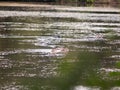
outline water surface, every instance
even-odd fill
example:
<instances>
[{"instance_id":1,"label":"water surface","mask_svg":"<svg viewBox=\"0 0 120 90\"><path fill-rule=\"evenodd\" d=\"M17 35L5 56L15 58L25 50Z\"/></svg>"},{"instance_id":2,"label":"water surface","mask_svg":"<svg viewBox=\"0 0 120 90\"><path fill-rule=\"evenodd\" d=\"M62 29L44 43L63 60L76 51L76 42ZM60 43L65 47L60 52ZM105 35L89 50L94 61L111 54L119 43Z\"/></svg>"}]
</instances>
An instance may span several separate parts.
<instances>
[{"instance_id":1,"label":"water surface","mask_svg":"<svg viewBox=\"0 0 120 90\"><path fill-rule=\"evenodd\" d=\"M0 89L3 90L120 90L120 30L120 17L119 13L120 13L119 9L113 9L97 8L93 9L87 8L80 9L75 7L69 8L63 8L55 7L58 8L54 11L23 11L0 11Z\"/></svg>"}]
</instances>

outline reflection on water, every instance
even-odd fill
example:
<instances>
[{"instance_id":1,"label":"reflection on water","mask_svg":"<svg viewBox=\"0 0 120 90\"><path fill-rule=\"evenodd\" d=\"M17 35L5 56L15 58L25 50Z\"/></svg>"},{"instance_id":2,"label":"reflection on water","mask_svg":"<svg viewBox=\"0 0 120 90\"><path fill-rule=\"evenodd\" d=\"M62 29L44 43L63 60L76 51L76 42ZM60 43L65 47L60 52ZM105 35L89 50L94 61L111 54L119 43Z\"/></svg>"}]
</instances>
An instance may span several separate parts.
<instances>
[{"instance_id":1,"label":"reflection on water","mask_svg":"<svg viewBox=\"0 0 120 90\"><path fill-rule=\"evenodd\" d=\"M100 90L100 88L94 88L81 86L77 86L76 85L75 90Z\"/></svg>"},{"instance_id":2,"label":"reflection on water","mask_svg":"<svg viewBox=\"0 0 120 90\"><path fill-rule=\"evenodd\" d=\"M120 44L120 14L119 16L120 10L116 9L107 9L103 8L99 12L98 9L91 8L82 8L84 9L73 7L69 8L65 8L56 7L56 11L33 11L35 12L29 11L28 12L22 11L0 11L0 89L3 90L120 90Z\"/></svg>"}]
</instances>

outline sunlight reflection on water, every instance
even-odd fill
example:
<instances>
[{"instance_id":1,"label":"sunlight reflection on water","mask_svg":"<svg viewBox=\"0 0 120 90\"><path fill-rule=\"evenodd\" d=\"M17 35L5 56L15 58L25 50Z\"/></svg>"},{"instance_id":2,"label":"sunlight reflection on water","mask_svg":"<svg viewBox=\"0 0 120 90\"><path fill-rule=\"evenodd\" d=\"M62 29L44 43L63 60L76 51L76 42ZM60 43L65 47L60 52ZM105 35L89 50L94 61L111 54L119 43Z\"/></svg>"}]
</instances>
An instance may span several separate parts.
<instances>
[{"instance_id":1,"label":"sunlight reflection on water","mask_svg":"<svg viewBox=\"0 0 120 90\"><path fill-rule=\"evenodd\" d=\"M82 86L76 86L74 90L100 90L100 88L97 88L95 87L96 88L92 87L94 88Z\"/></svg>"}]
</instances>

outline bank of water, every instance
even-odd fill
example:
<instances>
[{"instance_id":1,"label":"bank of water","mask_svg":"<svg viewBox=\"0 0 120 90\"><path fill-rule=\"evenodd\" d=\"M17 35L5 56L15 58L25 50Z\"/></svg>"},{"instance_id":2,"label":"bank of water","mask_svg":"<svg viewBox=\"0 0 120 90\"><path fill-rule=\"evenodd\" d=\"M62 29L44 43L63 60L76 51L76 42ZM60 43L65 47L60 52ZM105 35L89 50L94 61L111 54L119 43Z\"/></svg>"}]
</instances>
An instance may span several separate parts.
<instances>
[{"instance_id":1,"label":"bank of water","mask_svg":"<svg viewBox=\"0 0 120 90\"><path fill-rule=\"evenodd\" d=\"M46 10L38 11L19 11L13 10L0 11L0 89L3 90L120 90L120 17L120 13L119 9L107 8L90 8L64 7L54 7L55 9L50 11Z\"/></svg>"}]
</instances>

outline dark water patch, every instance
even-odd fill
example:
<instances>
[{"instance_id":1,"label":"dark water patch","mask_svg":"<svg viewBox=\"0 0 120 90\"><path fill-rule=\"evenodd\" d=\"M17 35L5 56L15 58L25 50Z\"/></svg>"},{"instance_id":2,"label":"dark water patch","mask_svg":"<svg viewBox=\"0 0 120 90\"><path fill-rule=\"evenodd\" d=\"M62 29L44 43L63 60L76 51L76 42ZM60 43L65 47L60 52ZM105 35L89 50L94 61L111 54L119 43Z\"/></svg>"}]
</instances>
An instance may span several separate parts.
<instances>
[{"instance_id":1,"label":"dark water patch","mask_svg":"<svg viewBox=\"0 0 120 90\"><path fill-rule=\"evenodd\" d=\"M66 17L61 18L61 17L51 17L49 18L49 17L25 17L25 16L21 17L20 16L13 16L13 17L0 17L0 21L1 23L0 23L1 25L6 25L7 24L7 22L9 23L10 22L11 23L11 26L13 23L16 24L18 22L18 25L20 23L20 25L24 25L25 22L27 24L28 23L29 24L29 23L33 23L33 24L36 23L36 24L39 24L42 23L44 24L47 23L47 21L51 21L52 22L52 21L55 22L55 21L58 21L58 22L69 22L72 21L72 22L82 22L82 20L79 20L74 18L66 18ZM6 24L2 23L3 21L6 22ZM15 21L16 23L14 23ZM41 19L42 19L42 20ZM13 22L13 23L12 22Z\"/></svg>"},{"instance_id":2,"label":"dark water patch","mask_svg":"<svg viewBox=\"0 0 120 90\"><path fill-rule=\"evenodd\" d=\"M41 24L41 23L45 24L49 23L47 21L51 20L49 21L53 22L57 21L62 22L72 22L70 21L75 22L87 22L90 23L88 22L100 23L104 23L102 22L107 23L111 23L109 24L114 23L115 24L120 23L118 20L106 20L94 19L96 20L90 19L80 19L74 18L70 17L72 18L66 17L68 18L64 17L36 17L36 18L29 16L25 16L27 17L23 16L24 17L19 16L13 16L11 17L0 17L1 18L0 21L0 22L4 21L5 22L20 22L22 26L23 25L26 25L24 23L28 24L26 23L32 23ZM3 24L1 23L1 25L5 25Z\"/></svg>"},{"instance_id":3,"label":"dark water patch","mask_svg":"<svg viewBox=\"0 0 120 90\"><path fill-rule=\"evenodd\" d=\"M111 28L117 28L115 27L119 28L120 26L116 25L110 25L112 26L108 25L93 25L93 27L104 27L108 28L106 27Z\"/></svg>"},{"instance_id":4,"label":"dark water patch","mask_svg":"<svg viewBox=\"0 0 120 90\"><path fill-rule=\"evenodd\" d=\"M111 35L106 35L106 37L107 39L114 40L114 39L119 40L120 38L120 36L119 36L115 34Z\"/></svg>"},{"instance_id":5,"label":"dark water patch","mask_svg":"<svg viewBox=\"0 0 120 90\"><path fill-rule=\"evenodd\" d=\"M99 33L109 33L114 31L112 30L108 29L110 30L104 30L98 31L94 31L92 32ZM99 27L100 27L100 26L99 25Z\"/></svg>"},{"instance_id":6,"label":"dark water patch","mask_svg":"<svg viewBox=\"0 0 120 90\"><path fill-rule=\"evenodd\" d=\"M11 39L12 37L17 36L19 38L19 35L20 37L23 36L24 39L24 36L31 36L32 37L32 36L36 36L37 37L37 36L40 36L42 34L43 36L44 34L48 34L52 32L51 30L46 30L46 31L40 31L33 28L33 30L26 28L27 30L24 30L25 28L17 28L17 29L16 28L13 30L13 28L10 29L10 28L9 29L7 28L6 30L0 31L2 36L4 37L5 36L7 37L7 36L10 37L11 36ZM36 32L33 34L34 31L35 30ZM8 30L6 31L6 30ZM31 30L31 31L30 30Z\"/></svg>"},{"instance_id":7,"label":"dark water patch","mask_svg":"<svg viewBox=\"0 0 120 90\"><path fill-rule=\"evenodd\" d=\"M12 11L52 11L50 12L55 11L56 11L56 9L49 7L31 7L17 6L0 6L0 10L9 11L7 10Z\"/></svg>"},{"instance_id":8,"label":"dark water patch","mask_svg":"<svg viewBox=\"0 0 120 90\"><path fill-rule=\"evenodd\" d=\"M43 19L42 21L38 19L42 19L38 17L34 18L35 17L27 17L23 16L23 17L18 16L14 16L12 17L4 17L0 19L1 23L2 21L7 22L9 23L10 22L17 22L21 24L22 25L24 25L24 23L44 23L44 19L46 20L46 21L50 19L51 18L44 18L43 16L42 20ZM6 23L6 24L7 24L8 23ZM3 25L4 25L4 24L3 23Z\"/></svg>"},{"instance_id":9,"label":"dark water patch","mask_svg":"<svg viewBox=\"0 0 120 90\"><path fill-rule=\"evenodd\" d=\"M120 72L111 72L109 73L110 77L111 77L115 78L120 79L119 77L120 73Z\"/></svg>"},{"instance_id":10,"label":"dark water patch","mask_svg":"<svg viewBox=\"0 0 120 90\"><path fill-rule=\"evenodd\" d=\"M115 64L116 68L119 68L120 70L120 61L116 62L116 66ZM119 56L118 55L118 57L119 57Z\"/></svg>"},{"instance_id":11,"label":"dark water patch","mask_svg":"<svg viewBox=\"0 0 120 90\"><path fill-rule=\"evenodd\" d=\"M62 10L58 11L60 10L57 11L56 9L56 12L61 12L59 11L64 12L68 12L79 13L88 13L101 14L120 14L119 10L118 12L114 11L79 11L67 10Z\"/></svg>"}]
</instances>

